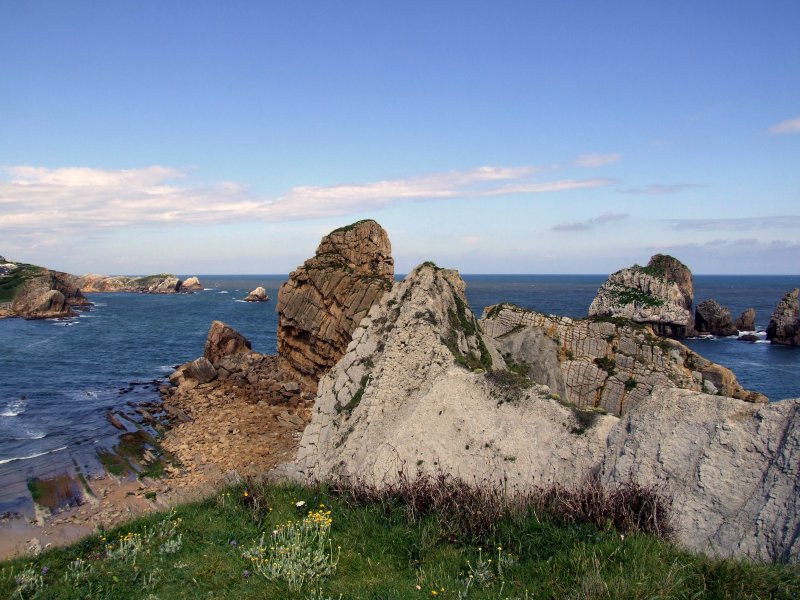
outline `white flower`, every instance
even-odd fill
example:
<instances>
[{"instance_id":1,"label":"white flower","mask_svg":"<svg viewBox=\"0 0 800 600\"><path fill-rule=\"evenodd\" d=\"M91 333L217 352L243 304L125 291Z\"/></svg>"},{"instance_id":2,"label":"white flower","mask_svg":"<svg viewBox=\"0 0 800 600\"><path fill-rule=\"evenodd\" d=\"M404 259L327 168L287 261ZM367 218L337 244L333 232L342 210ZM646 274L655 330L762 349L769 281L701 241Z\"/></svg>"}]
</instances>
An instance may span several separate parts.
<instances>
[{"instance_id":1,"label":"white flower","mask_svg":"<svg viewBox=\"0 0 800 600\"><path fill-rule=\"evenodd\" d=\"M297 508L301 508L305 506L306 502L301 500L301 501L296 502L295 505Z\"/></svg>"}]
</instances>

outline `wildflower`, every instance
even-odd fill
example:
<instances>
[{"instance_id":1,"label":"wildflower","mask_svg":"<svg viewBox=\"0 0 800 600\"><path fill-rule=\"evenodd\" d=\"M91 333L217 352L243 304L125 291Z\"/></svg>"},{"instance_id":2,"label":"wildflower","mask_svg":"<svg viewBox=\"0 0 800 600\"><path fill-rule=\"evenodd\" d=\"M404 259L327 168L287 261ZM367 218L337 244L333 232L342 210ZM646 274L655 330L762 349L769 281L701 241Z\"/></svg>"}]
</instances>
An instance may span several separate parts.
<instances>
[{"instance_id":1,"label":"wildflower","mask_svg":"<svg viewBox=\"0 0 800 600\"><path fill-rule=\"evenodd\" d=\"M44 575L46 575L49 571L49 567L47 566L43 566L41 570L41 574Z\"/></svg>"},{"instance_id":2,"label":"wildflower","mask_svg":"<svg viewBox=\"0 0 800 600\"><path fill-rule=\"evenodd\" d=\"M249 570L245 569L242 574L244 578L249 578L251 574Z\"/></svg>"},{"instance_id":3,"label":"wildflower","mask_svg":"<svg viewBox=\"0 0 800 600\"><path fill-rule=\"evenodd\" d=\"M431 595L434 596L438 595L438 592L435 590L431 590Z\"/></svg>"},{"instance_id":4,"label":"wildflower","mask_svg":"<svg viewBox=\"0 0 800 600\"><path fill-rule=\"evenodd\" d=\"M244 497L249 497L249 494L247 490L245 490L243 494Z\"/></svg>"},{"instance_id":5,"label":"wildflower","mask_svg":"<svg viewBox=\"0 0 800 600\"><path fill-rule=\"evenodd\" d=\"M234 547L234 548L238 546L238 544L237 540L234 539L230 541L230 546Z\"/></svg>"},{"instance_id":6,"label":"wildflower","mask_svg":"<svg viewBox=\"0 0 800 600\"><path fill-rule=\"evenodd\" d=\"M305 506L305 501L300 500L295 503L295 505L297 508L301 508Z\"/></svg>"},{"instance_id":7,"label":"wildflower","mask_svg":"<svg viewBox=\"0 0 800 600\"><path fill-rule=\"evenodd\" d=\"M420 585L416 585L415 587L417 590L421 590L421 586Z\"/></svg>"}]
</instances>

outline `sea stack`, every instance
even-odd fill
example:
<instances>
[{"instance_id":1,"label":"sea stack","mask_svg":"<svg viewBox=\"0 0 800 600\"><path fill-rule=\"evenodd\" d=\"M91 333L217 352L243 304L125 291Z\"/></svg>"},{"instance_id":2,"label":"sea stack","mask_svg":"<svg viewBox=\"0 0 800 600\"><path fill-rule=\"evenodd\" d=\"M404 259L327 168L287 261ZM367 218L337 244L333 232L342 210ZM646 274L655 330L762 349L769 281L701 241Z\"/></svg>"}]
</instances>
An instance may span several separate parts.
<instances>
[{"instance_id":1,"label":"sea stack","mask_svg":"<svg viewBox=\"0 0 800 600\"><path fill-rule=\"evenodd\" d=\"M352 333L369 310L393 286L394 266L389 238L384 229L374 220L365 220L335 230L322 239L314 256L289 275L289 279L279 290L277 306L279 321L277 336L277 347L282 367L314 391L321 375L328 370L343 356L350 341Z\"/></svg>"},{"instance_id":2,"label":"sea stack","mask_svg":"<svg viewBox=\"0 0 800 600\"><path fill-rule=\"evenodd\" d=\"M798 296L800 289L796 288L785 294L778 303L767 328L767 338L771 343L776 344L790 346L796 346L800 345L800 318L798 308Z\"/></svg>"},{"instance_id":3,"label":"sea stack","mask_svg":"<svg viewBox=\"0 0 800 600\"><path fill-rule=\"evenodd\" d=\"M722 306L713 299L709 299L701 303L696 307L694 328L699 334L709 334L717 336L729 336L736 335L738 331L732 320L731 314L728 308Z\"/></svg>"},{"instance_id":4,"label":"sea stack","mask_svg":"<svg viewBox=\"0 0 800 600\"><path fill-rule=\"evenodd\" d=\"M258 286L247 295L243 300L247 302L266 302L270 299L266 292L265 288Z\"/></svg>"},{"instance_id":5,"label":"sea stack","mask_svg":"<svg viewBox=\"0 0 800 600\"><path fill-rule=\"evenodd\" d=\"M693 330L693 321L691 309L693 301L693 289L692 274L688 267L672 256L655 254L644 268L637 265L613 273L599 290L589 309L589 316L621 317L650 325L658 335L677 337L684 337Z\"/></svg>"}]
</instances>

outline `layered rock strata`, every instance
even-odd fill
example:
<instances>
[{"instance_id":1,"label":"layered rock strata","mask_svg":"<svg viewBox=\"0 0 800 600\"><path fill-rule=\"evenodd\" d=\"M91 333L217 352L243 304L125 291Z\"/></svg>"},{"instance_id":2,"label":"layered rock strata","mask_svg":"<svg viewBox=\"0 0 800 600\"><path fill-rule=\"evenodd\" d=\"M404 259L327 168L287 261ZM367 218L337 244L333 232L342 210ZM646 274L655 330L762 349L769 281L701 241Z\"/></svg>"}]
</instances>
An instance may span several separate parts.
<instances>
[{"instance_id":1,"label":"layered rock strata","mask_svg":"<svg viewBox=\"0 0 800 600\"><path fill-rule=\"evenodd\" d=\"M279 290L277 305L279 320L277 335L278 354L285 369L311 389L315 389L319 377L334 365L344 353L351 339L352 332L369 310L393 285L394 267L389 239L382 227L374 221L366 220L335 230L323 238L314 256L289 275L289 279Z\"/></svg>"},{"instance_id":2,"label":"layered rock strata","mask_svg":"<svg viewBox=\"0 0 800 600\"><path fill-rule=\"evenodd\" d=\"M733 397L752 402L766 402L767 398L761 394L743 389L730 369L707 360L676 340L656 336L649 326L618 318L594 317L583 319L545 315L509 304L486 307L481 324L486 336L492 339L499 350L512 361L526 365L533 380L547 385L564 400L582 407L596 407L619 416L647 396L657 387L675 387Z\"/></svg>"},{"instance_id":3,"label":"layered rock strata","mask_svg":"<svg viewBox=\"0 0 800 600\"><path fill-rule=\"evenodd\" d=\"M13 299L8 307L6 316L17 316L29 319L69 317L75 314L73 308L78 307L86 307L91 304L77 287L73 285L69 274L26 265L26 274L24 279L14 291ZM7 277L14 277L13 271Z\"/></svg>"},{"instance_id":4,"label":"layered rock strata","mask_svg":"<svg viewBox=\"0 0 800 600\"><path fill-rule=\"evenodd\" d=\"M575 486L595 477L608 487L627 482L656 485L660 492L673 499L672 515L677 541L688 548L726 556L743 556L771 560L798 560L800 526L797 487L800 476L800 399L764 405L679 388L658 386L629 405L623 417L581 411L558 401L549 389L528 379L511 355L504 358L467 309L458 273L426 265L417 268L370 312L353 334L353 340L343 358L321 379L311 421L305 429L294 466L295 475L307 480L354 478L379 487L405 474L446 472L478 485L495 486L509 492L534 489L552 482ZM590 356L604 352L614 335L624 344L638 344L636 333L614 331L615 324L585 322L586 329L601 325L596 334L578 334L571 337L593 347ZM529 345L550 352L553 346L563 348L553 334L569 325L549 321ZM670 342L654 360L672 363L679 348Z\"/></svg>"},{"instance_id":5,"label":"layered rock strata","mask_svg":"<svg viewBox=\"0 0 800 600\"><path fill-rule=\"evenodd\" d=\"M767 328L767 338L774 344L792 346L796 346L800 345L800 314L798 309L799 305L798 296L800 289L796 288L786 293L778 303Z\"/></svg>"},{"instance_id":6,"label":"layered rock strata","mask_svg":"<svg viewBox=\"0 0 800 600\"><path fill-rule=\"evenodd\" d=\"M697 333L702 334L709 334L717 336L730 336L738 334L738 330L734 323L729 309L722 306L713 299L709 299L701 303L696 307L695 312L694 327Z\"/></svg>"},{"instance_id":7,"label":"layered rock strata","mask_svg":"<svg viewBox=\"0 0 800 600\"><path fill-rule=\"evenodd\" d=\"M674 257L658 254L653 256L645 268L638 265L612 273L599 290L589 309L589 316L622 317L636 322L651 324L656 334L678 337L683 337L692 331L693 322L691 309L693 301L693 286L691 271Z\"/></svg>"}]
</instances>

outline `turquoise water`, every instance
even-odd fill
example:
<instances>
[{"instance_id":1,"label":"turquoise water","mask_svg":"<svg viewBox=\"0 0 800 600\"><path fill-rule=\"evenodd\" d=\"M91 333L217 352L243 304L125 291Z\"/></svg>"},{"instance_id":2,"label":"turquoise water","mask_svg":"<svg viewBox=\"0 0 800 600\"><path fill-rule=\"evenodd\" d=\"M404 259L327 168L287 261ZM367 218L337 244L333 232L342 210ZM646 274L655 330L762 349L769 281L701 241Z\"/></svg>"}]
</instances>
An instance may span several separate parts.
<instances>
[{"instance_id":1,"label":"turquoise water","mask_svg":"<svg viewBox=\"0 0 800 600\"><path fill-rule=\"evenodd\" d=\"M137 403L158 399L157 387L175 366L201 355L211 320L222 320L246 335L257 352L275 353L277 318L275 307L277 292L286 275L252 275L244 276L200 276L206 290L189 295L92 294L93 309L69 320L26 321L18 319L0 320L0 512L16 509L26 496L25 479L59 473L66 468L79 468L87 474L97 469L95 452L114 444L117 433L106 419L107 409L134 415ZM605 275L465 275L468 299L478 316L485 306L506 300L541 312L583 317ZM775 347L766 343L749 344L731 339L688 340L688 345L706 357L733 369L745 387L763 392L772 399L800 396L800 349ZM696 302L712 297L731 308L735 318L746 307L756 307L758 328L764 329L778 299L788 290L799 285L798 277L753 277L695 276ZM258 285L264 286L272 300L263 304L241 302L241 298Z\"/></svg>"}]
</instances>

